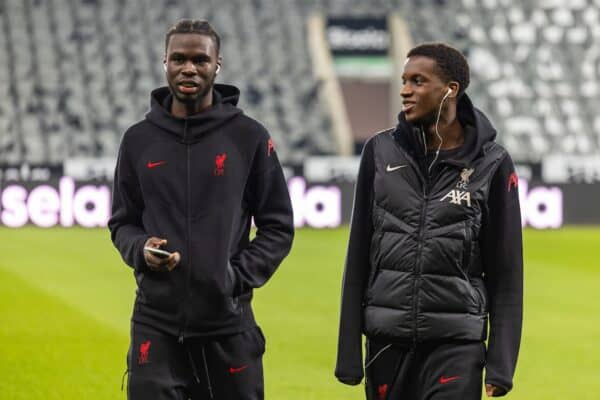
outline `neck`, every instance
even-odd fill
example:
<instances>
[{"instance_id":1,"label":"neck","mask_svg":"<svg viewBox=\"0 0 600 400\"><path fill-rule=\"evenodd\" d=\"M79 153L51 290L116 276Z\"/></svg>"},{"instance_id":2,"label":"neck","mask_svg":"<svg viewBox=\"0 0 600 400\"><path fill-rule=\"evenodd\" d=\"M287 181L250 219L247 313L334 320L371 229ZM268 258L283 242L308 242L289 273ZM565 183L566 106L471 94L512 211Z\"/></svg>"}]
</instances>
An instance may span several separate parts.
<instances>
[{"instance_id":1,"label":"neck","mask_svg":"<svg viewBox=\"0 0 600 400\"><path fill-rule=\"evenodd\" d=\"M213 98L212 89L206 95L197 101L193 102L180 102L174 95L171 107L171 113L176 117L183 118L200 113L212 105Z\"/></svg>"},{"instance_id":2,"label":"neck","mask_svg":"<svg viewBox=\"0 0 600 400\"><path fill-rule=\"evenodd\" d=\"M434 149L449 150L461 146L464 142L464 134L462 126L456 117L456 110L447 109L442 111L442 114L437 125L437 131L442 140L440 145L440 139L436 133L436 121L426 127L425 131L427 134L427 149Z\"/></svg>"}]
</instances>

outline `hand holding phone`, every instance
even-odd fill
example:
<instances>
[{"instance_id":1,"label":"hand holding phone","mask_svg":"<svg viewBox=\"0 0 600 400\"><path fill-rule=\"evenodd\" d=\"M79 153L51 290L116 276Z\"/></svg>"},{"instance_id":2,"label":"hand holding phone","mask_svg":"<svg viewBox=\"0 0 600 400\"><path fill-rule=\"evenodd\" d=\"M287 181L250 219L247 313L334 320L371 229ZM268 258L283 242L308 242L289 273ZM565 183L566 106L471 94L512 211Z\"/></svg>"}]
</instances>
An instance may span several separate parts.
<instances>
[{"instance_id":1,"label":"hand holding phone","mask_svg":"<svg viewBox=\"0 0 600 400\"><path fill-rule=\"evenodd\" d=\"M154 271L158 271L167 272L172 270L180 263L180 256L179 252L175 252L171 253L159 247L167 245L167 240L155 237L150 237L146 242L144 246L144 258L149 268Z\"/></svg>"},{"instance_id":2,"label":"hand holding phone","mask_svg":"<svg viewBox=\"0 0 600 400\"><path fill-rule=\"evenodd\" d=\"M144 247L144 250L149 252L162 259L163 258L167 258L173 254L166 251L159 248L148 247Z\"/></svg>"}]
</instances>

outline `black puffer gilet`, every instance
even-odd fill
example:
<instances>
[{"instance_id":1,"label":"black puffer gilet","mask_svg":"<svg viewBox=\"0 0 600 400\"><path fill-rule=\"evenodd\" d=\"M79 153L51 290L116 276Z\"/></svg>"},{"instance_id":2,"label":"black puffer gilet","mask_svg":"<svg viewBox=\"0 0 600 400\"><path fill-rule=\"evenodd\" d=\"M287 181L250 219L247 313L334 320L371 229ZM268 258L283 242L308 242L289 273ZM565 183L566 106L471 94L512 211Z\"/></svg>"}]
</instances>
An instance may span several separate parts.
<instances>
[{"instance_id":1,"label":"black puffer gilet","mask_svg":"<svg viewBox=\"0 0 600 400\"><path fill-rule=\"evenodd\" d=\"M431 182L424 178L414 158L395 139L393 129L373 137L375 165L373 192L373 231L370 255L370 270L365 299L363 328L367 336L394 341L420 342L432 340L482 340L486 337L487 315L487 297L478 240L490 185L494 172L505 155L505 149L491 141L481 144L477 156L472 158L467 165L444 164Z\"/></svg>"}]
</instances>

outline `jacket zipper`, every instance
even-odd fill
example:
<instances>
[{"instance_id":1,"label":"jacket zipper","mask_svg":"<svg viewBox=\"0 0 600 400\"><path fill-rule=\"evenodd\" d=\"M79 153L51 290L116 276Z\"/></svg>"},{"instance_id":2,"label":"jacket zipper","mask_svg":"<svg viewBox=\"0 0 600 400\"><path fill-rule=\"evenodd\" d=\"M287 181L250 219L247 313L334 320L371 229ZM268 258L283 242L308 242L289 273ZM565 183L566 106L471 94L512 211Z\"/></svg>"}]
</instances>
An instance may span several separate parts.
<instances>
[{"instance_id":1,"label":"jacket zipper","mask_svg":"<svg viewBox=\"0 0 600 400\"><path fill-rule=\"evenodd\" d=\"M426 218L426 213L429 200L429 176L424 176L422 173L418 164L399 144L394 138L393 140L394 143L411 165L423 184L423 205L421 210L420 221L418 229L418 237L417 252L415 266L415 274L413 282L413 307L412 311L414 323L413 326L413 347L416 348L417 342L417 305L418 301L417 297L418 289L418 283L420 276L422 265L422 259L421 255L423 246L424 226Z\"/></svg>"},{"instance_id":2,"label":"jacket zipper","mask_svg":"<svg viewBox=\"0 0 600 400\"><path fill-rule=\"evenodd\" d=\"M415 267L415 276L413 282L413 344L416 349L418 338L418 331L417 327L418 323L417 316L419 283L422 265L422 256L423 240L425 229L426 213L429 200L428 191L428 183L425 183L423 192L424 202L421 211L418 235L418 240L417 253Z\"/></svg>"},{"instance_id":3,"label":"jacket zipper","mask_svg":"<svg viewBox=\"0 0 600 400\"><path fill-rule=\"evenodd\" d=\"M187 213L186 217L187 227L187 236L186 241L188 258L186 286L186 296L188 299L191 295L191 270L192 266L191 245L191 168L190 164L191 156L191 146L187 141L187 118L184 123L184 141L186 144L186 154L187 158L186 163L186 170L187 180L186 191ZM183 314L183 320L179 336L178 343L183 343L188 320L185 305L190 303L186 301L182 304Z\"/></svg>"}]
</instances>

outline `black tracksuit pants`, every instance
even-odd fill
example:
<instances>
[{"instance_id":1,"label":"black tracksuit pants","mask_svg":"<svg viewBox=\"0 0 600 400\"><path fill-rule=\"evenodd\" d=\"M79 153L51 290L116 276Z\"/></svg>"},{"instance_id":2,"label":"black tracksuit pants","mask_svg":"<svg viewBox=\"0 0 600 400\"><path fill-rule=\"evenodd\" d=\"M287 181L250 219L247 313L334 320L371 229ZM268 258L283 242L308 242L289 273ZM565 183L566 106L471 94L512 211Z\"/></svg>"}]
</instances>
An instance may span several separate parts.
<instances>
[{"instance_id":1,"label":"black tracksuit pants","mask_svg":"<svg viewBox=\"0 0 600 400\"><path fill-rule=\"evenodd\" d=\"M482 389L482 373L485 362L485 346L483 342L464 342L460 341L420 344L416 348L407 346L385 344L368 339L367 343L366 374L366 391L368 400L477 400L481 399Z\"/></svg>"},{"instance_id":2,"label":"black tracksuit pants","mask_svg":"<svg viewBox=\"0 0 600 400\"><path fill-rule=\"evenodd\" d=\"M154 329L144 325L132 323L131 342L127 359L129 373L127 391L129 400L212 400L262 400L264 396L262 357L265 350L265 339L259 327L254 328L234 335L207 338L191 338L179 343L176 337L159 332Z\"/></svg>"}]
</instances>

